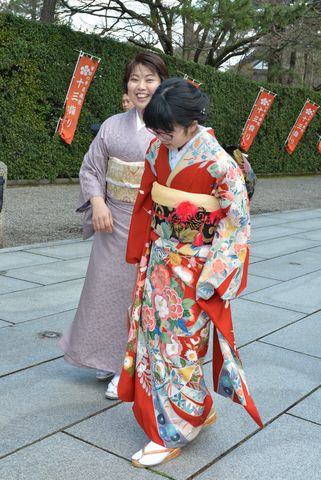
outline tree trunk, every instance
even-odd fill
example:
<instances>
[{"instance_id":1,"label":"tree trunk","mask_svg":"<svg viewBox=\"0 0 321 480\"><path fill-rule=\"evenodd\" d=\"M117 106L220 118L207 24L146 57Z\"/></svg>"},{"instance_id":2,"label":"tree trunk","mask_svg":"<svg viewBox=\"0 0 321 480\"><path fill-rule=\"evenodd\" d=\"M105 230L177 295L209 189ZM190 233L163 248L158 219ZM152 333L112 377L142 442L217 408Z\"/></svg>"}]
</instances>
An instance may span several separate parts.
<instances>
[{"instance_id":1,"label":"tree trunk","mask_svg":"<svg viewBox=\"0 0 321 480\"><path fill-rule=\"evenodd\" d=\"M37 3L38 3L37 0L32 0L31 3L31 19L33 20L37 20L37 16L38 12L37 7L38 6Z\"/></svg>"},{"instance_id":2,"label":"tree trunk","mask_svg":"<svg viewBox=\"0 0 321 480\"><path fill-rule=\"evenodd\" d=\"M295 75L296 65L297 54L296 51L292 51L290 55L289 68L289 73L287 77L287 83L288 85L292 85L294 82Z\"/></svg>"},{"instance_id":3,"label":"tree trunk","mask_svg":"<svg viewBox=\"0 0 321 480\"><path fill-rule=\"evenodd\" d=\"M56 5L58 0L43 0L43 5L41 10L40 19L41 22L49 23L53 23L54 22Z\"/></svg>"},{"instance_id":4,"label":"tree trunk","mask_svg":"<svg viewBox=\"0 0 321 480\"><path fill-rule=\"evenodd\" d=\"M193 55L195 48L196 41L194 33L194 22L191 21L184 18L183 37L183 59L191 61L193 59Z\"/></svg>"}]
</instances>

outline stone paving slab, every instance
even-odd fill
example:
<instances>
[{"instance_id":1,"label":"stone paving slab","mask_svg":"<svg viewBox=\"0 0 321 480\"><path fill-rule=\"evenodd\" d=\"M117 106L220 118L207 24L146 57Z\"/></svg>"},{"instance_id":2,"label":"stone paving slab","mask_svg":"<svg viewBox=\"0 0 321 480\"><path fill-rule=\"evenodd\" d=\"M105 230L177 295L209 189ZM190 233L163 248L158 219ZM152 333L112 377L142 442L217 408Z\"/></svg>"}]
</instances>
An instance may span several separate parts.
<instances>
[{"instance_id":1,"label":"stone paving slab","mask_svg":"<svg viewBox=\"0 0 321 480\"><path fill-rule=\"evenodd\" d=\"M276 225L272 225L274 226L268 226L264 228L258 228L254 229L251 233L251 244L261 241L277 238L281 238L285 236L289 236L293 234L293 229L290 228L286 226Z\"/></svg>"},{"instance_id":2,"label":"stone paving slab","mask_svg":"<svg viewBox=\"0 0 321 480\"><path fill-rule=\"evenodd\" d=\"M248 280L246 289L244 291L240 296L241 297L246 294L248 294L268 287L274 285L278 284L281 282L279 280L275 280L270 278L265 278L262 276L258 276L250 274L253 272L252 264L249 269L249 272L251 272L248 276Z\"/></svg>"},{"instance_id":3,"label":"stone paving slab","mask_svg":"<svg viewBox=\"0 0 321 480\"><path fill-rule=\"evenodd\" d=\"M28 266L44 264L57 261L53 258L37 255L32 253L20 251L3 253L2 254L0 250L0 274L7 270L15 268L20 268Z\"/></svg>"},{"instance_id":4,"label":"stone paving slab","mask_svg":"<svg viewBox=\"0 0 321 480\"><path fill-rule=\"evenodd\" d=\"M6 294L0 296L0 319L17 323L26 321L70 310L77 307L84 280L80 279L47 286L43 286L23 291Z\"/></svg>"},{"instance_id":5,"label":"stone paving slab","mask_svg":"<svg viewBox=\"0 0 321 480\"><path fill-rule=\"evenodd\" d=\"M43 285L47 285L81 278L85 277L88 264L88 257L78 258L78 259L59 261L45 265L21 268L7 271L6 275L19 279L25 280L29 279L29 280Z\"/></svg>"},{"instance_id":6,"label":"stone paving slab","mask_svg":"<svg viewBox=\"0 0 321 480\"><path fill-rule=\"evenodd\" d=\"M315 230L304 232L298 233L292 236L298 238L302 238L310 240L317 241L321 242L321 229L317 230Z\"/></svg>"},{"instance_id":7,"label":"stone paving slab","mask_svg":"<svg viewBox=\"0 0 321 480\"><path fill-rule=\"evenodd\" d=\"M32 252L38 255L43 255L55 258L66 259L70 259L84 257L88 257L90 254L92 243L91 241L82 241L78 242L61 245L57 245L46 247L41 247L32 249L28 249L28 252Z\"/></svg>"},{"instance_id":8,"label":"stone paving slab","mask_svg":"<svg viewBox=\"0 0 321 480\"><path fill-rule=\"evenodd\" d=\"M12 247L1 248L1 253L7 253L19 251L27 251L32 249L33 250L37 248L46 248L50 246L61 245L65 245L73 243L78 243L84 241L81 237L77 238L74 237L73 239L61 240L54 240L46 242L42 242L30 244L26 244ZM92 241L90 240L86 240L87 242Z\"/></svg>"},{"instance_id":9,"label":"stone paving slab","mask_svg":"<svg viewBox=\"0 0 321 480\"><path fill-rule=\"evenodd\" d=\"M269 214L251 215L251 225L252 229L254 229L266 227L275 225L279 225L283 226L285 222L284 218L280 217L278 213L273 213L275 214Z\"/></svg>"},{"instance_id":10,"label":"stone paving slab","mask_svg":"<svg viewBox=\"0 0 321 480\"><path fill-rule=\"evenodd\" d=\"M277 238L259 242L255 243L251 246L251 251L254 256L262 257L266 259L288 254L303 250L311 249L313 247L317 247L319 246L318 242L313 241L299 238L287 237L283 237L282 241Z\"/></svg>"},{"instance_id":11,"label":"stone paving slab","mask_svg":"<svg viewBox=\"0 0 321 480\"><path fill-rule=\"evenodd\" d=\"M288 350L285 355L285 350L281 348L261 342L255 342L240 349L240 354L245 370L246 379L248 383L250 392L253 396L264 423L270 420L289 408L303 397L321 384L321 360L317 358L312 357Z\"/></svg>"},{"instance_id":12,"label":"stone paving slab","mask_svg":"<svg viewBox=\"0 0 321 480\"><path fill-rule=\"evenodd\" d=\"M8 327L9 325L13 325L9 323L4 321L0 321L0 328Z\"/></svg>"},{"instance_id":13,"label":"stone paving slab","mask_svg":"<svg viewBox=\"0 0 321 480\"><path fill-rule=\"evenodd\" d=\"M320 311L293 324L284 329L266 336L263 341L267 343L282 347L309 355L313 355L321 359L321 311Z\"/></svg>"},{"instance_id":14,"label":"stone paving slab","mask_svg":"<svg viewBox=\"0 0 321 480\"><path fill-rule=\"evenodd\" d=\"M231 306L233 318L233 323L236 342L238 348L263 337L264 338L271 333L300 320L305 314L279 308L271 306L248 301L244 299L240 298L231 302ZM211 361L213 349L212 328L211 333L208 351L206 357L206 362Z\"/></svg>"},{"instance_id":15,"label":"stone paving slab","mask_svg":"<svg viewBox=\"0 0 321 480\"><path fill-rule=\"evenodd\" d=\"M304 479L315 480L320 480L321 464L321 427L311 423L285 415L254 436L200 475L195 478L199 480L218 480L222 479L245 480L269 480L273 479L280 480L300 480Z\"/></svg>"},{"instance_id":16,"label":"stone paving slab","mask_svg":"<svg viewBox=\"0 0 321 480\"><path fill-rule=\"evenodd\" d=\"M57 347L57 338L43 337L42 333L47 331L61 333L70 325L74 317L76 309L70 311L50 316L20 324L9 326L1 332L0 339L0 350L1 354L0 371L0 376L26 368L62 355L64 353Z\"/></svg>"},{"instance_id":17,"label":"stone paving slab","mask_svg":"<svg viewBox=\"0 0 321 480\"><path fill-rule=\"evenodd\" d=\"M276 215L279 220L281 218L287 221L293 221L304 220L302 221L309 219L320 218L321 220L321 209L307 209L303 210L296 210L282 211L277 213ZM273 216L275 214L269 214Z\"/></svg>"},{"instance_id":18,"label":"stone paving slab","mask_svg":"<svg viewBox=\"0 0 321 480\"><path fill-rule=\"evenodd\" d=\"M319 247L315 247L311 249L311 252L316 253L319 255L320 255L320 260L321 258L321 246L317 246Z\"/></svg>"},{"instance_id":19,"label":"stone paving slab","mask_svg":"<svg viewBox=\"0 0 321 480\"><path fill-rule=\"evenodd\" d=\"M69 480L129 480L161 480L160 476L148 470L142 469L133 469L130 463L124 460L71 437L63 433L58 433L24 449L2 460L0 464L0 478L3 480L60 480L64 479Z\"/></svg>"},{"instance_id":20,"label":"stone paving slab","mask_svg":"<svg viewBox=\"0 0 321 480\"><path fill-rule=\"evenodd\" d=\"M212 460L256 430L257 426L248 416L240 406L213 393L213 395L218 417L216 424L204 429L192 444L184 448L180 457L166 464L157 466L154 470L165 473L171 477L180 480L185 479L197 471L200 467L204 466ZM130 404L123 403L114 408L102 413L71 427L67 431L82 439L116 454L130 459L131 455L140 449L148 440L134 419ZM211 365L205 367L207 385L212 393Z\"/></svg>"},{"instance_id":21,"label":"stone paving slab","mask_svg":"<svg viewBox=\"0 0 321 480\"><path fill-rule=\"evenodd\" d=\"M304 314L299 313L271 306L248 301L242 298L233 301L231 305L233 316L233 321L236 340L238 346L240 346L262 337L267 335L274 331L291 324L301 319Z\"/></svg>"},{"instance_id":22,"label":"stone paving slab","mask_svg":"<svg viewBox=\"0 0 321 480\"><path fill-rule=\"evenodd\" d=\"M37 440L112 405L112 401L106 400L104 395L105 387L104 382L97 382L93 370L73 368L61 359L57 359L11 375L0 378L0 456L8 453Z\"/></svg>"},{"instance_id":23,"label":"stone paving slab","mask_svg":"<svg viewBox=\"0 0 321 480\"><path fill-rule=\"evenodd\" d=\"M294 278L319 270L321 275L321 255L313 249L302 252L297 252L280 257L263 261L258 264L254 264L250 266L250 270L251 274L261 275L268 278L285 281Z\"/></svg>"},{"instance_id":24,"label":"stone paving slab","mask_svg":"<svg viewBox=\"0 0 321 480\"><path fill-rule=\"evenodd\" d=\"M303 219L299 221L295 221L287 222L286 226L294 230L301 231L309 230L320 229L321 225L321 217L317 217L319 218Z\"/></svg>"},{"instance_id":25,"label":"stone paving slab","mask_svg":"<svg viewBox=\"0 0 321 480\"><path fill-rule=\"evenodd\" d=\"M249 264L250 264L262 261L262 260L266 260L262 257L253 256L251 253L250 258Z\"/></svg>"},{"instance_id":26,"label":"stone paving slab","mask_svg":"<svg viewBox=\"0 0 321 480\"><path fill-rule=\"evenodd\" d=\"M320 409L321 401L321 387L315 392L313 393L287 412L294 415L312 422L318 423L321 427L321 407Z\"/></svg>"},{"instance_id":27,"label":"stone paving slab","mask_svg":"<svg viewBox=\"0 0 321 480\"><path fill-rule=\"evenodd\" d=\"M36 283L28 282L29 281L24 281L13 278L9 278L2 275L0 275L0 295L13 292L18 291L29 289L38 286Z\"/></svg>"},{"instance_id":28,"label":"stone paving slab","mask_svg":"<svg viewBox=\"0 0 321 480\"><path fill-rule=\"evenodd\" d=\"M276 306L304 313L313 313L321 308L321 276L319 271L317 271L295 279L293 279L278 285L269 287L258 292L251 293L242 297L249 300Z\"/></svg>"}]
</instances>

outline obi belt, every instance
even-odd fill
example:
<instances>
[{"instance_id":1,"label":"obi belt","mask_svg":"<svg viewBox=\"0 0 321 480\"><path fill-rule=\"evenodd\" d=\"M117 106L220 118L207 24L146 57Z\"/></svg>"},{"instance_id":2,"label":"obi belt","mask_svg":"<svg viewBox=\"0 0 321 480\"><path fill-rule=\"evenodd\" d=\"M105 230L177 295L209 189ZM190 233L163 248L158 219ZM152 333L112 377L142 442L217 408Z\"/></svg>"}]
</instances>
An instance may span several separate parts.
<instances>
[{"instance_id":1,"label":"obi belt","mask_svg":"<svg viewBox=\"0 0 321 480\"><path fill-rule=\"evenodd\" d=\"M129 203L135 203L144 169L144 162L130 162L121 160L115 157L109 157L106 177L107 189L107 195L116 200Z\"/></svg>"},{"instance_id":2,"label":"obi belt","mask_svg":"<svg viewBox=\"0 0 321 480\"><path fill-rule=\"evenodd\" d=\"M212 243L218 222L224 215L217 199L213 195L191 193L178 190L161 185L154 181L151 193L153 202L152 219L152 230L161 237L167 239L177 240L182 243L190 243L195 246L208 245Z\"/></svg>"}]
</instances>

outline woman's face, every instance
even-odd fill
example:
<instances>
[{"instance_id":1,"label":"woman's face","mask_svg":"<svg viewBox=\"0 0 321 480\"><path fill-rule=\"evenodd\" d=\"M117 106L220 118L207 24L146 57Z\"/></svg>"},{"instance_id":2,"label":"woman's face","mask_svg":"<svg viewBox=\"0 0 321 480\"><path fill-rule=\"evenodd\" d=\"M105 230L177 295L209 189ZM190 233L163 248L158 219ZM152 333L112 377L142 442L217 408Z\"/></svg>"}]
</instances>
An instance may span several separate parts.
<instances>
[{"instance_id":1,"label":"woman's face","mask_svg":"<svg viewBox=\"0 0 321 480\"><path fill-rule=\"evenodd\" d=\"M198 130L198 125L195 120L190 126L186 127L179 125L175 125L174 130L170 132L164 132L160 130L150 130L161 142L163 144L170 150L175 149L180 149L194 137Z\"/></svg>"},{"instance_id":2,"label":"woman's face","mask_svg":"<svg viewBox=\"0 0 321 480\"><path fill-rule=\"evenodd\" d=\"M129 97L125 92L122 97L122 108L124 112L126 112L132 108L134 106Z\"/></svg>"},{"instance_id":3,"label":"woman's face","mask_svg":"<svg viewBox=\"0 0 321 480\"><path fill-rule=\"evenodd\" d=\"M137 64L134 68L131 73L127 86L128 90L128 95L131 101L138 111L141 112L145 109L151 99L152 96L156 89L160 84L161 80L157 73L149 68L142 64Z\"/></svg>"}]
</instances>

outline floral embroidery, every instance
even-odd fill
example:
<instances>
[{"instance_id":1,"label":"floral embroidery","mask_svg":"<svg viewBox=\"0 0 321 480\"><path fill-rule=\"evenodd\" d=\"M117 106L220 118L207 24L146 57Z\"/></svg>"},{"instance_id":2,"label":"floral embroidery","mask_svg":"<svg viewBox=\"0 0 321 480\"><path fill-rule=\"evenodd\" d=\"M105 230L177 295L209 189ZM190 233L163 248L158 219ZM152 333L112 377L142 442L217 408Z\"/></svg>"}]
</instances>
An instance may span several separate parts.
<instances>
[{"instance_id":1,"label":"floral embroidery","mask_svg":"<svg viewBox=\"0 0 321 480\"><path fill-rule=\"evenodd\" d=\"M156 265L151 277L152 282L156 289L160 289L161 290L166 287L170 285L170 278L168 270L162 265Z\"/></svg>"},{"instance_id":2,"label":"floral embroidery","mask_svg":"<svg viewBox=\"0 0 321 480\"><path fill-rule=\"evenodd\" d=\"M198 359L197 352L194 350L187 350L186 354L185 352L185 356L189 361L196 362Z\"/></svg>"},{"instance_id":3,"label":"floral embroidery","mask_svg":"<svg viewBox=\"0 0 321 480\"><path fill-rule=\"evenodd\" d=\"M221 259L217 259L213 261L212 269L214 273L224 273L226 267L226 263L221 260Z\"/></svg>"},{"instance_id":4,"label":"floral embroidery","mask_svg":"<svg viewBox=\"0 0 321 480\"><path fill-rule=\"evenodd\" d=\"M153 311L150 307L144 305L142 309L142 324L144 329L147 330L147 329L152 331L156 327L156 323Z\"/></svg>"},{"instance_id":5,"label":"floral embroidery","mask_svg":"<svg viewBox=\"0 0 321 480\"><path fill-rule=\"evenodd\" d=\"M166 320L169 318L169 308L168 304L167 299L161 292L160 290L155 290L152 294L152 303L155 310L158 314L158 315L161 319Z\"/></svg>"},{"instance_id":6,"label":"floral embroidery","mask_svg":"<svg viewBox=\"0 0 321 480\"><path fill-rule=\"evenodd\" d=\"M182 301L180 297L178 295L175 290L169 288L165 288L164 293L166 297L169 309L169 317L172 319L176 320L182 317L183 313Z\"/></svg>"}]
</instances>

